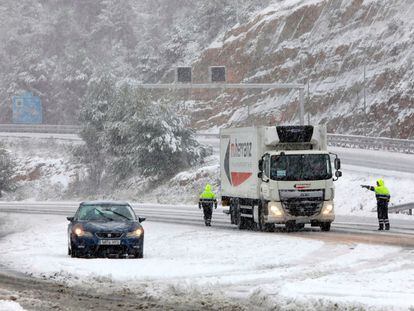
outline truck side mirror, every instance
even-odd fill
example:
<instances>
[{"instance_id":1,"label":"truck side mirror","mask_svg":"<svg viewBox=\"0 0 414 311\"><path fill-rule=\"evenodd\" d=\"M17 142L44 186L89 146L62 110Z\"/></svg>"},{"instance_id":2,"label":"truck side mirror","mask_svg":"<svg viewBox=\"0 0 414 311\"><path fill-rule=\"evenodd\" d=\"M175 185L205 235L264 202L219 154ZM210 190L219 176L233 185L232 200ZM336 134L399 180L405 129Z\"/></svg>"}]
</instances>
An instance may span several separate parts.
<instances>
[{"instance_id":1,"label":"truck side mirror","mask_svg":"<svg viewBox=\"0 0 414 311\"><path fill-rule=\"evenodd\" d=\"M147 219L143 217L139 217L139 221L140 223L145 221Z\"/></svg>"},{"instance_id":2,"label":"truck side mirror","mask_svg":"<svg viewBox=\"0 0 414 311\"><path fill-rule=\"evenodd\" d=\"M66 217L68 221L73 222L74 218L75 217Z\"/></svg>"},{"instance_id":3,"label":"truck side mirror","mask_svg":"<svg viewBox=\"0 0 414 311\"><path fill-rule=\"evenodd\" d=\"M258 168L261 173L263 170L263 159L260 159L258 163Z\"/></svg>"},{"instance_id":4,"label":"truck side mirror","mask_svg":"<svg viewBox=\"0 0 414 311\"><path fill-rule=\"evenodd\" d=\"M269 181L268 177L265 181L263 178L264 177L263 172L259 172L257 176L258 176L258 178L262 180L264 182L268 183Z\"/></svg>"},{"instance_id":5,"label":"truck side mirror","mask_svg":"<svg viewBox=\"0 0 414 311\"><path fill-rule=\"evenodd\" d=\"M339 158L335 158L334 162L334 166L336 170L340 170L341 168L341 162Z\"/></svg>"},{"instance_id":6,"label":"truck side mirror","mask_svg":"<svg viewBox=\"0 0 414 311\"><path fill-rule=\"evenodd\" d=\"M337 171L336 170L335 175L337 179L341 177L342 176L342 172L341 171Z\"/></svg>"}]
</instances>

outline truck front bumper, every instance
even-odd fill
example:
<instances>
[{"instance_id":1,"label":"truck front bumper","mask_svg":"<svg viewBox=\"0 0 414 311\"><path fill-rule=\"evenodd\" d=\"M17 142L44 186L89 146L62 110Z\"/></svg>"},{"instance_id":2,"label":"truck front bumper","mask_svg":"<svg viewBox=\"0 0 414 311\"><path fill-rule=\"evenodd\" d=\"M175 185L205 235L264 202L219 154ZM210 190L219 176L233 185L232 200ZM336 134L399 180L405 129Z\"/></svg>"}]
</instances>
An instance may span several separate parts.
<instances>
[{"instance_id":1,"label":"truck front bumper","mask_svg":"<svg viewBox=\"0 0 414 311\"><path fill-rule=\"evenodd\" d=\"M297 223L302 223L325 222L333 222L335 218L333 201L324 201L322 208L319 212L313 215L309 216L294 216L287 213L283 208L281 202L271 201L268 205L268 215L265 216L265 222L267 223L284 224L290 221L294 221Z\"/></svg>"}]
</instances>

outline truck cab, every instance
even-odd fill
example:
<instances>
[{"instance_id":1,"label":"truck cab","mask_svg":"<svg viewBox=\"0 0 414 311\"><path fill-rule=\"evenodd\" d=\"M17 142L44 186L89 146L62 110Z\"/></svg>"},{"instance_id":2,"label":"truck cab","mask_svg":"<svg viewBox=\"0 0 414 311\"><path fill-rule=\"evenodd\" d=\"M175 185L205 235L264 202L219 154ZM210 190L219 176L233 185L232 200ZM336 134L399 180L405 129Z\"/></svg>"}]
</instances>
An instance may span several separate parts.
<instances>
[{"instance_id":1,"label":"truck cab","mask_svg":"<svg viewBox=\"0 0 414 311\"><path fill-rule=\"evenodd\" d=\"M326 126L275 126L273 127L258 127L225 129L220 132L221 149L222 203L230 206L229 211L231 222L242 228L248 228L271 229L280 224L285 225L288 231L303 228L305 224L309 224L320 227L322 231L329 231L331 224L335 219L334 210L334 182L343 174L339 171L341 162L336 155L328 152L327 147Z\"/></svg>"},{"instance_id":2,"label":"truck cab","mask_svg":"<svg viewBox=\"0 0 414 311\"><path fill-rule=\"evenodd\" d=\"M330 223L334 221L334 210L333 206L334 188L330 154L328 152L314 151L309 150L305 153L302 151L293 151L271 152L267 153L263 156L262 169L258 177L262 181L260 189L262 200L268 205L267 212L264 216L265 223L286 224L296 225L296 227L303 227L304 224L309 223L316 225L321 226L322 230L329 230Z\"/></svg>"}]
</instances>

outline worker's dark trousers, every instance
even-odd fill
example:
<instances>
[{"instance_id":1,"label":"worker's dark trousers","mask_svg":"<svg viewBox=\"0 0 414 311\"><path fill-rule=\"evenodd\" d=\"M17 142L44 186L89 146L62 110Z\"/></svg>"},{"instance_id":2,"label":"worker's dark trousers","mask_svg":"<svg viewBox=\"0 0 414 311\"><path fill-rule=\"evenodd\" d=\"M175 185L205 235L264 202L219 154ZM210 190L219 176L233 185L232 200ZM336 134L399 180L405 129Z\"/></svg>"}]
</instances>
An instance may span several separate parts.
<instances>
[{"instance_id":1,"label":"worker's dark trousers","mask_svg":"<svg viewBox=\"0 0 414 311\"><path fill-rule=\"evenodd\" d=\"M385 229L389 229L390 225L389 223L388 212L388 201L382 200L378 200L377 203L377 212L379 224L379 229L383 229L385 225Z\"/></svg>"},{"instance_id":2,"label":"worker's dark trousers","mask_svg":"<svg viewBox=\"0 0 414 311\"><path fill-rule=\"evenodd\" d=\"M213 208L212 204L203 204L204 219L207 220L211 220L212 216L212 212Z\"/></svg>"}]
</instances>

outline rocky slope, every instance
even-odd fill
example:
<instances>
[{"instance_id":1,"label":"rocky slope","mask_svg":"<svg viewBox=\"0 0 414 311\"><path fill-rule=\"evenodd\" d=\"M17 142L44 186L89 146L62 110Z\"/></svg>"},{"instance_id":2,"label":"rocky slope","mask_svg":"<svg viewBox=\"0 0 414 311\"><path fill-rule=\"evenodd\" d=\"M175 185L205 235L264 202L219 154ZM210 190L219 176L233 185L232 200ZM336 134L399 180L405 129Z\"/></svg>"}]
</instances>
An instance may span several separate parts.
<instances>
[{"instance_id":1,"label":"rocky slope","mask_svg":"<svg viewBox=\"0 0 414 311\"><path fill-rule=\"evenodd\" d=\"M44 107L44 119L46 123L76 123L81 100L90 81L109 73L121 81L132 80L145 82L172 81L172 67L193 64L196 81L208 81L208 65L226 65L230 82L298 82L308 84L309 88L306 107L307 117L311 123L326 122L331 132L414 138L413 60L414 22L414 3L410 0L257 0L192 1L188 0L91 0L83 1L3 0L0 6L0 121L4 123L11 121L11 97L24 91L30 91L41 97ZM290 123L297 120L298 92L240 91L216 92L195 91L179 94L184 101L178 108L191 117L193 126L203 128L232 124L273 123L277 122Z\"/></svg>"},{"instance_id":2,"label":"rocky slope","mask_svg":"<svg viewBox=\"0 0 414 311\"><path fill-rule=\"evenodd\" d=\"M331 132L407 138L414 138L414 69L413 65L414 51L414 3L410 0L286 0L276 1L253 16L248 22L233 28L217 39L199 58L195 67L196 77L201 81L206 79L206 68L210 65L226 65L228 72L228 81L233 82L297 82L307 84L306 108L307 118L311 123L326 122ZM194 102L185 111L191 115L195 126L209 128L213 125L291 122L297 119L298 92L268 91L229 91L212 100L206 106L205 100L218 95L204 92L196 93Z\"/></svg>"}]
</instances>

